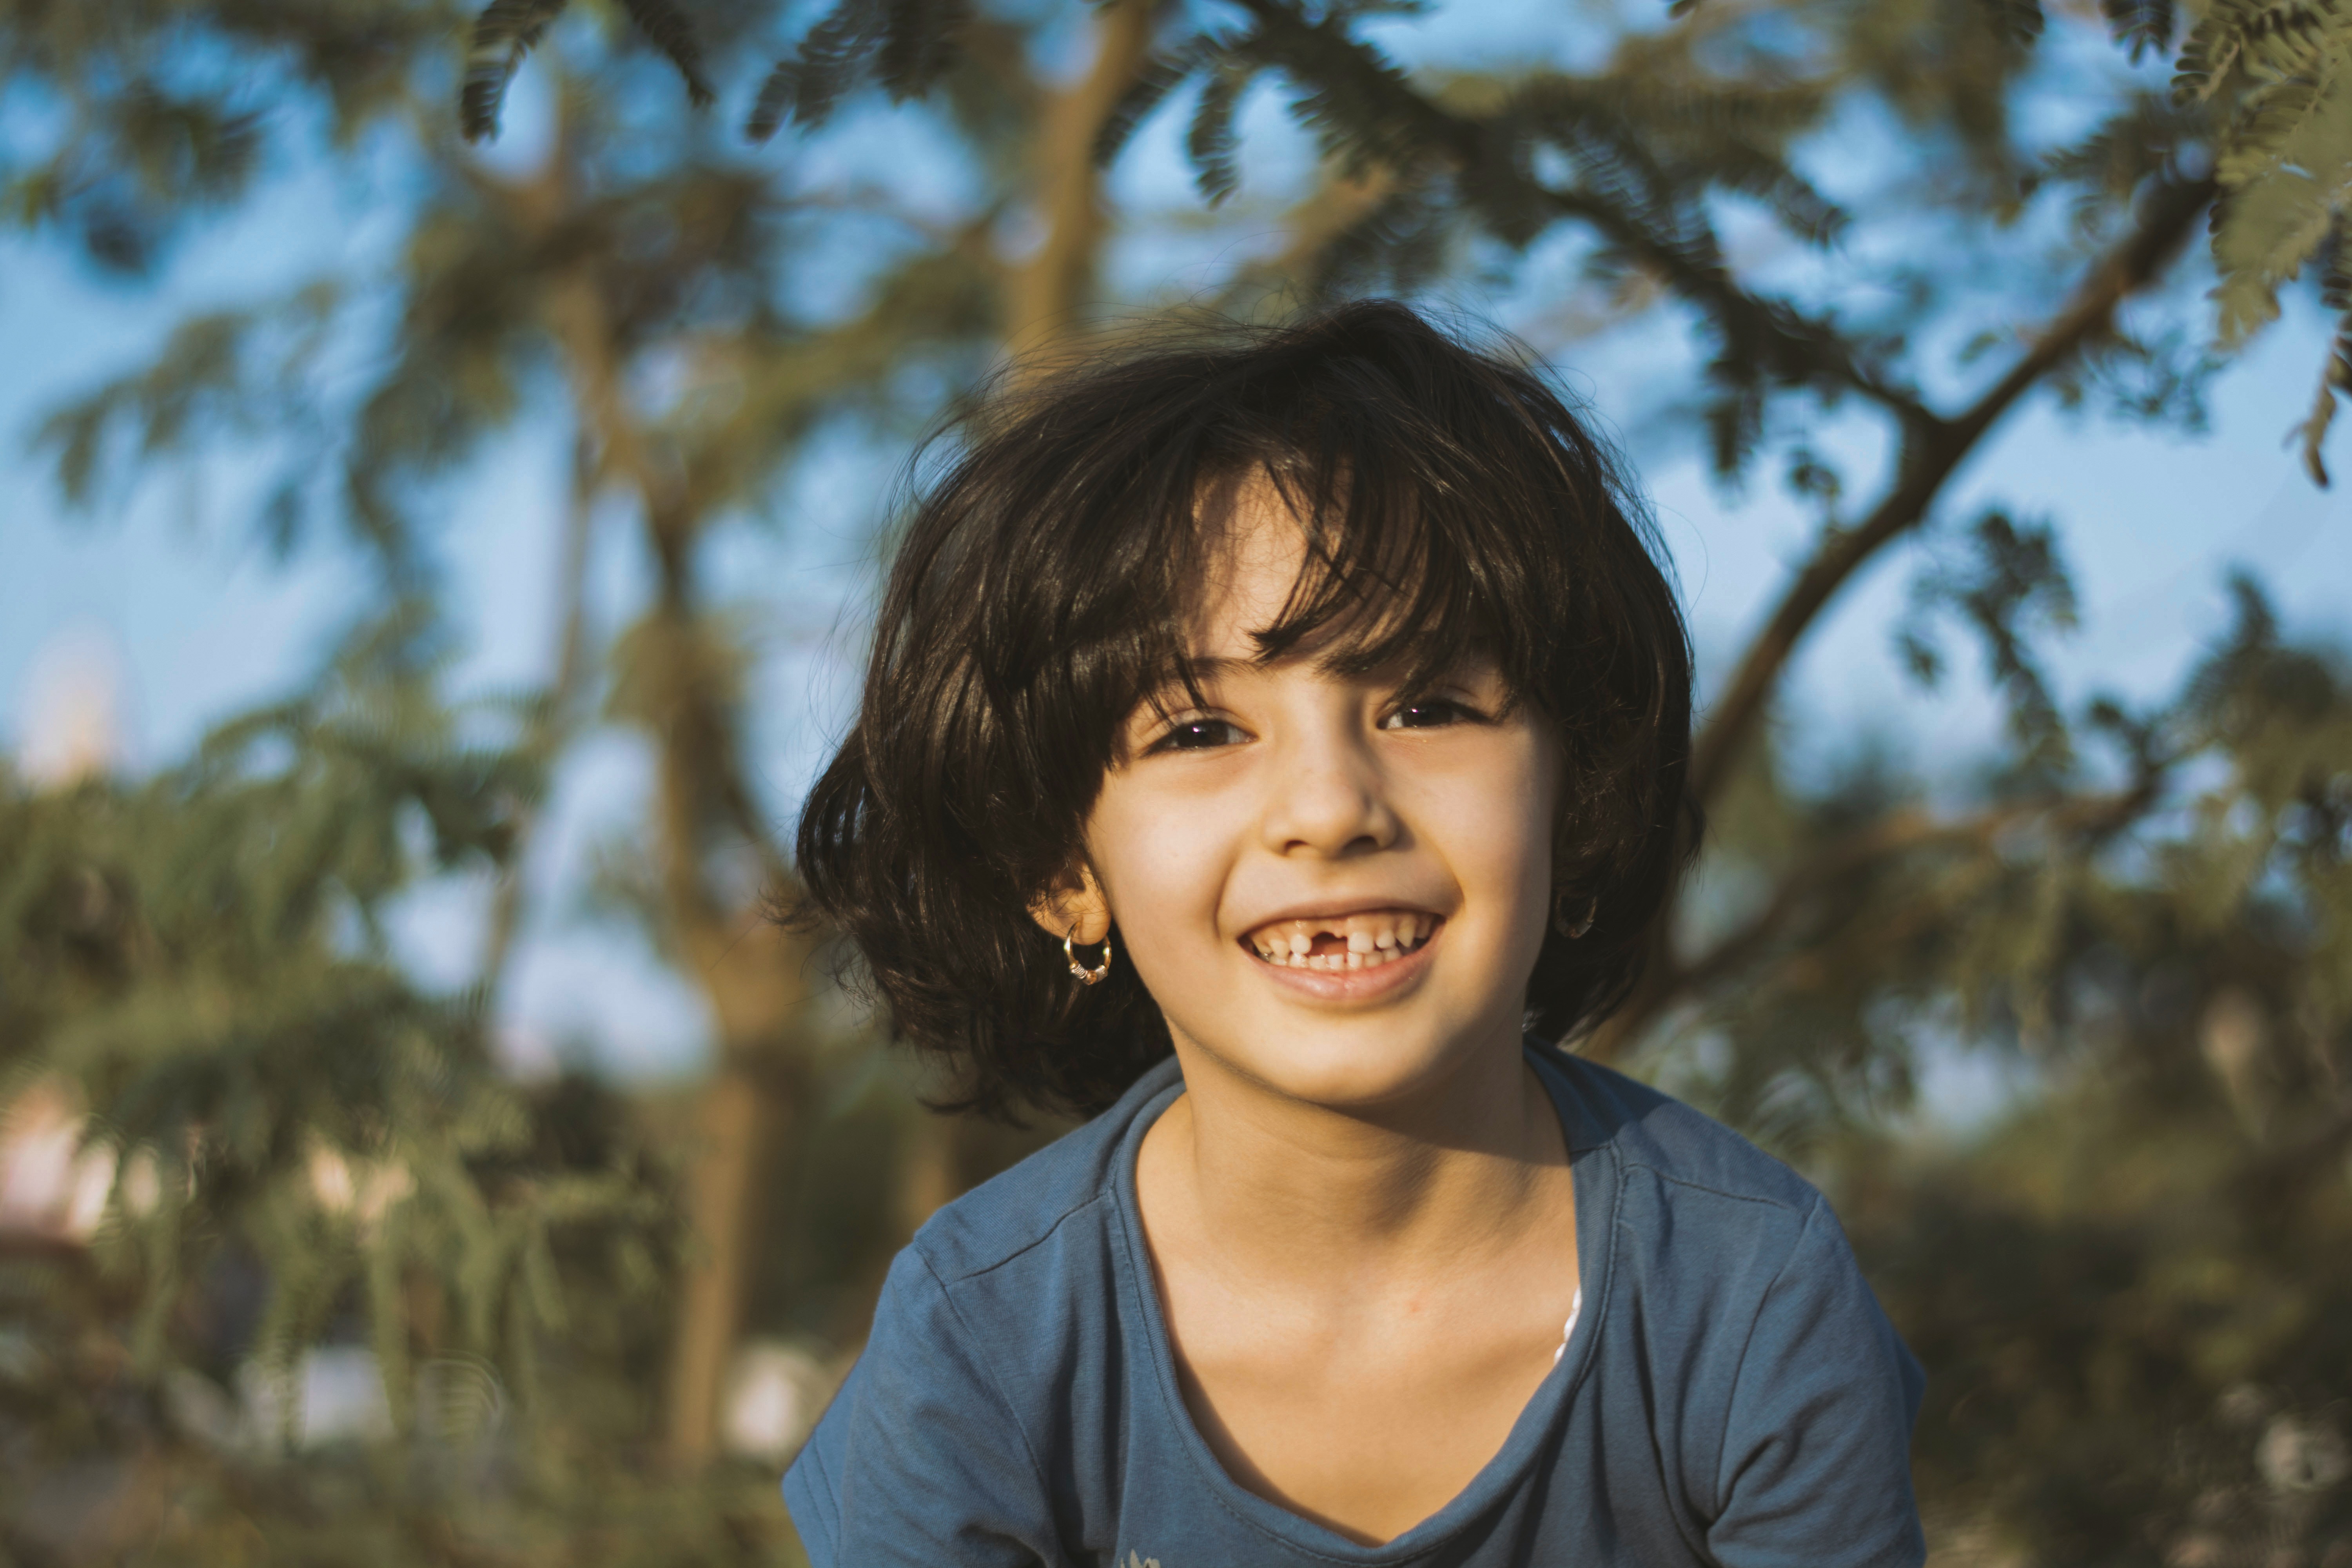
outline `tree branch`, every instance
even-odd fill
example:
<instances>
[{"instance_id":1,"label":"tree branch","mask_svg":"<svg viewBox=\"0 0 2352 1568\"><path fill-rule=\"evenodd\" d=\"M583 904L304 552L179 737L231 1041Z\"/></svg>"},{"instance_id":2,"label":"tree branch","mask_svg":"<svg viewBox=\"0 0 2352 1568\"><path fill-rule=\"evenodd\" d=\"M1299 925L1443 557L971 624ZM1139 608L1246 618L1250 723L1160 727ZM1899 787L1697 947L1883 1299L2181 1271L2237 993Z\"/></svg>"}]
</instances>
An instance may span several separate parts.
<instances>
[{"instance_id":1,"label":"tree branch","mask_svg":"<svg viewBox=\"0 0 2352 1568\"><path fill-rule=\"evenodd\" d=\"M1775 357L1790 367L1803 366L1814 382L1852 392L1885 408L1907 430L1934 423L1934 416L1914 392L1884 375L1855 354L1852 342L1831 321L1807 314L1786 301L1755 294L1740 287L1711 243L1698 253L1656 236L1625 214L1579 192L1551 193L1552 205L1562 213L1580 219L1657 273L1668 288L1708 314L1727 339L1766 342L1775 346Z\"/></svg>"},{"instance_id":2,"label":"tree branch","mask_svg":"<svg viewBox=\"0 0 2352 1568\"><path fill-rule=\"evenodd\" d=\"M1143 66L1160 7L1157 0L1119 0L1097 10L1096 58L1083 78L1045 102L1039 117L1036 145L1037 197L1047 232L1036 253L1011 271L1005 292L1004 342L1015 355L1046 346L1073 329L1091 293L1097 258L1108 223L1101 203L1102 172L1092 154L1100 128Z\"/></svg>"},{"instance_id":3,"label":"tree branch","mask_svg":"<svg viewBox=\"0 0 2352 1568\"><path fill-rule=\"evenodd\" d=\"M1897 813L1833 843L1787 875L1755 916L1697 958L1677 966L1666 976L1668 988L1680 994L1700 989L1738 970L1786 930L1790 919L1806 900L1879 861L1902 854L1943 847L1985 847L2008 830L2035 819L2058 831L2103 834L2142 810L2152 797L2152 785L2113 794L2013 804L1957 820L1939 820L1919 812Z\"/></svg>"},{"instance_id":4,"label":"tree branch","mask_svg":"<svg viewBox=\"0 0 2352 1568\"><path fill-rule=\"evenodd\" d=\"M1676 962L1664 942L1637 993L1587 1041L1583 1053L1599 1060L1612 1059L1668 1006L1738 973L1790 934L1790 926L1807 902L1861 872L1894 857L1944 847L1985 847L2013 827L2037 819L2056 831L2104 838L2128 823L2156 800L2163 769L2147 768L2128 789L2114 793L2007 804L1962 819L1938 819L1920 811L1896 812L1834 841L1788 871L1754 914L1695 959Z\"/></svg>"},{"instance_id":5,"label":"tree branch","mask_svg":"<svg viewBox=\"0 0 2352 1568\"><path fill-rule=\"evenodd\" d=\"M1791 382L1807 379L1854 393L1881 405L1908 426L1933 419L1916 395L1864 362L1834 323L1739 287L1707 232L1696 247L1656 232L1622 206L1586 190L1556 190L1537 180L1517 158L1500 155L1508 146L1509 113L1481 117L1455 113L1414 89L1397 70L1333 18L1309 24L1284 0L1237 0L1257 23L1264 62L1369 109L1368 119L1396 129L1385 158L1400 178L1411 178L1410 160L1399 157L1405 143L1442 159L1461 184L1474 211L1483 199L1507 205L1522 201L1586 224L1653 269L1680 296L1706 312L1727 341L1769 344L1768 361L1789 369ZM1345 58L1345 81L1317 78L1315 64Z\"/></svg>"},{"instance_id":6,"label":"tree branch","mask_svg":"<svg viewBox=\"0 0 2352 1568\"><path fill-rule=\"evenodd\" d=\"M2090 273L2069 305L1992 389L1958 416L1909 426L1894 487L1861 526L1830 530L1742 658L1695 744L1687 788L1702 805L1715 798L1769 703L1769 695L1800 639L1834 595L1880 549L1923 521L1944 484L1995 423L2027 392L2110 324L2120 303L2153 281L2180 247L2196 218L2211 201L2216 186L2210 180L2160 185L2147 198L2138 228Z\"/></svg>"},{"instance_id":7,"label":"tree branch","mask_svg":"<svg viewBox=\"0 0 2352 1568\"><path fill-rule=\"evenodd\" d=\"M636 493L656 580L646 648L659 689L646 706L657 744L654 813L663 927L676 963L709 1000L717 1037L715 1068L702 1095L698 1155L688 1173L686 1207L700 1251L679 1270L659 1453L671 1468L694 1471L714 1454L724 1373L740 1329L761 1150L793 1130L806 1109L805 1062L788 1047L814 991L806 975L811 945L713 881L709 853L719 832L735 835L757 855L771 886L787 875L786 862L761 818L743 765L740 713L712 679L699 634L708 618L695 591L694 553L710 513L689 482L684 463L656 448L625 395L621 325L593 255L563 265L547 281L547 325L563 360L583 455L583 484L590 498L607 478ZM542 236L560 225L574 197L559 132L559 150L543 174L509 195Z\"/></svg>"}]
</instances>

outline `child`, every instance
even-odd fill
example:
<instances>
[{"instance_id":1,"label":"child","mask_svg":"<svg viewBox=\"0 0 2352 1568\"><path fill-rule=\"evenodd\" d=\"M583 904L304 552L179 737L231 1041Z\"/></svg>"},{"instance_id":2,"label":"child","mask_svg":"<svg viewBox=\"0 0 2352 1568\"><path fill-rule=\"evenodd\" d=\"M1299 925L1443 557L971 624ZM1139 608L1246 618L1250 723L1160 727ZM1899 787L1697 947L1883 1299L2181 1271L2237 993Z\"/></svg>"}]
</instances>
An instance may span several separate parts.
<instances>
[{"instance_id":1,"label":"child","mask_svg":"<svg viewBox=\"0 0 2352 1568\"><path fill-rule=\"evenodd\" d=\"M974 1108L1068 1107L1092 1121L939 1213L895 1260L862 1358L783 1483L793 1515L817 1565L1327 1568L1333 1564L1827 1567L1922 1561L1906 1451L1921 1381L1815 1191L1705 1116L1549 1044L1604 1018L1632 985L1693 829L1681 795L1690 722L1688 645L1650 531L1601 447L1533 373L1456 344L1399 305L1370 302L1291 328L1138 352L994 403L914 520L887 586L860 720L810 798L797 847L812 905L851 937L898 1035L956 1070Z\"/></svg>"}]
</instances>

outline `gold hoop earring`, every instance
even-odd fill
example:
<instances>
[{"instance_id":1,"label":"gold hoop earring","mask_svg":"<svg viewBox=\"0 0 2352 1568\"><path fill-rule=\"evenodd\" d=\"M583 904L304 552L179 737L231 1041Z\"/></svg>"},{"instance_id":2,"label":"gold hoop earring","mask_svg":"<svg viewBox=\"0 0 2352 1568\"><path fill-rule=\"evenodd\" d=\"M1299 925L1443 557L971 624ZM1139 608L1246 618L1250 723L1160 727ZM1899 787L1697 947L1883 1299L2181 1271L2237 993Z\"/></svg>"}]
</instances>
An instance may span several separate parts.
<instances>
[{"instance_id":1,"label":"gold hoop earring","mask_svg":"<svg viewBox=\"0 0 2352 1568\"><path fill-rule=\"evenodd\" d=\"M1101 942L1102 952L1099 964L1091 969L1080 963L1075 954L1075 925L1066 934L1064 948L1070 972L1082 984L1091 986L1098 984L1110 974L1113 957L1112 946L1108 931Z\"/></svg>"},{"instance_id":2,"label":"gold hoop earring","mask_svg":"<svg viewBox=\"0 0 2352 1568\"><path fill-rule=\"evenodd\" d=\"M1579 940L1590 932L1597 916L1598 900L1594 899L1589 901L1581 918L1572 925L1567 922L1561 900L1557 895L1553 900L1552 925L1562 936L1570 941Z\"/></svg>"}]
</instances>

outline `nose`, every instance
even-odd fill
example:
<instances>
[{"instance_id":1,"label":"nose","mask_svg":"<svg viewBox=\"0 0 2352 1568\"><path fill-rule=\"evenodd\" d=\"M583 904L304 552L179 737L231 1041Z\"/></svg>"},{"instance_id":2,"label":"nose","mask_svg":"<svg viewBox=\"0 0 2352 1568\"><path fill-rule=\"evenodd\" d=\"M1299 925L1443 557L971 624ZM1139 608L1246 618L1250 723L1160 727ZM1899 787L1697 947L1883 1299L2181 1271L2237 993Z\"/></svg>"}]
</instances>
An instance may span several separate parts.
<instances>
[{"instance_id":1,"label":"nose","mask_svg":"<svg viewBox=\"0 0 2352 1568\"><path fill-rule=\"evenodd\" d=\"M1401 824L1388 799L1379 764L1360 740L1327 733L1299 736L1277 748L1276 766L1269 771L1268 792L1262 817L1262 840L1274 853L1338 859L1391 847L1400 839Z\"/></svg>"}]
</instances>

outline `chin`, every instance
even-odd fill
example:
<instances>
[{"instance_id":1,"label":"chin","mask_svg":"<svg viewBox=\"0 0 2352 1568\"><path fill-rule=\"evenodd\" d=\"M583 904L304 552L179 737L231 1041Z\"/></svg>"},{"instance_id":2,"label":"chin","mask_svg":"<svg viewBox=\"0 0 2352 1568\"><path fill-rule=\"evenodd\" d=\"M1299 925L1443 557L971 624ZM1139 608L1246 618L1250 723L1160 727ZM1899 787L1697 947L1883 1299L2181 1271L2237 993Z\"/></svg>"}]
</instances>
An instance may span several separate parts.
<instances>
[{"instance_id":1,"label":"chin","mask_svg":"<svg viewBox=\"0 0 2352 1568\"><path fill-rule=\"evenodd\" d=\"M1459 1053L1434 1042L1410 1042L1391 1038L1368 1041L1354 1032L1326 1034L1320 1031L1292 1031L1293 1047L1277 1056L1260 1051L1225 1052L1207 1048L1210 1055L1287 1098L1344 1112L1369 1110L1416 1098L1457 1063Z\"/></svg>"}]
</instances>

